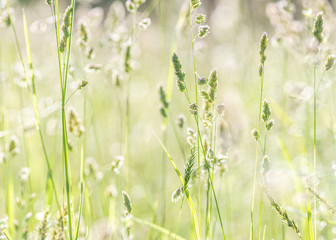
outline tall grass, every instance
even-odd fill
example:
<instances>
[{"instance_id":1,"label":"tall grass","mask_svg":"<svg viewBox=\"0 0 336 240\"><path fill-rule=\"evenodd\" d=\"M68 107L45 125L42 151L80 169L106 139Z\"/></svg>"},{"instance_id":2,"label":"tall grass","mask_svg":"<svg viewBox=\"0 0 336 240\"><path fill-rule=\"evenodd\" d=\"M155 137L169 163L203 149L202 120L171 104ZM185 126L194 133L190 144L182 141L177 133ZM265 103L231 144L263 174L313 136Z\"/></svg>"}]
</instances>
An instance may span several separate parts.
<instances>
[{"instance_id":1,"label":"tall grass","mask_svg":"<svg viewBox=\"0 0 336 240\"><path fill-rule=\"evenodd\" d=\"M139 0L113 1L108 10L73 0L67 4L56 0L47 0L43 10L41 2L33 8L25 4L23 11L14 12L7 1L0 4L1 55L0 62L1 109L0 132L1 205L0 210L0 239L69 239L198 239L297 239L312 240L333 238L333 216L335 212L332 187L336 166L330 149L334 147L333 104L325 92L330 90L333 96L334 35L336 14L328 1L283 1L262 3L258 0L245 1L149 1ZM268 31L261 35L258 48L255 33ZM19 2L9 2L17 9L22 8ZM252 136L255 146L248 136L253 124ZM257 84L252 81L258 73ZM255 62L259 64L257 72Z\"/></svg>"}]
</instances>

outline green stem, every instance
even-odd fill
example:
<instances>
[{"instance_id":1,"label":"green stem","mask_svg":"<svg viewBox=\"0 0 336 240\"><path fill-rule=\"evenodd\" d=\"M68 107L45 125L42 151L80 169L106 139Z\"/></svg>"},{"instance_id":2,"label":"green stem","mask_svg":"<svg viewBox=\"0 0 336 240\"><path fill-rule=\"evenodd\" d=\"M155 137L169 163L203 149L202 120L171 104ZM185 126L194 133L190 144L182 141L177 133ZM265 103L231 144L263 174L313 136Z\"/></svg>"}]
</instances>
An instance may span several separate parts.
<instances>
[{"instance_id":1,"label":"green stem","mask_svg":"<svg viewBox=\"0 0 336 240\"><path fill-rule=\"evenodd\" d=\"M82 141L81 152L81 166L80 185L80 191L81 189L80 196L80 201L78 215L78 221L77 225L76 230L75 240L77 240L79 235L80 222L82 214L82 209L84 198L84 167L86 156L86 130L83 135ZM83 116L83 123L85 130L86 128L86 90L84 93Z\"/></svg>"},{"instance_id":2,"label":"green stem","mask_svg":"<svg viewBox=\"0 0 336 240\"><path fill-rule=\"evenodd\" d=\"M210 181L211 186L215 201L217 213L219 217L223 238L226 239L224 228L222 221L218 203L215 191L213 184L213 180L209 169L207 167L208 178ZM198 122L198 114L196 117L194 114L194 118L197 126L197 134L200 138L199 144L200 143L204 159L206 159L206 153L205 149L203 145L202 137L200 133L200 130ZM190 105L190 99L188 95L187 88L186 88L184 92L187 99ZM198 167L198 171L200 171L200 167Z\"/></svg>"},{"instance_id":3,"label":"green stem","mask_svg":"<svg viewBox=\"0 0 336 240\"><path fill-rule=\"evenodd\" d=\"M317 110L316 103L317 98L316 85L316 67L314 63L314 174L314 192L316 192L316 164L317 160L316 145L316 123L317 125L316 118L316 108ZM314 197L314 239L317 239L317 201Z\"/></svg>"},{"instance_id":4,"label":"green stem","mask_svg":"<svg viewBox=\"0 0 336 240\"><path fill-rule=\"evenodd\" d=\"M34 111L34 114L36 122L36 127L38 131L43 151L44 156L46 160L48 171L48 176L50 177L52 184L56 202L57 206L60 211L60 206L56 189L55 182L53 177L51 165L49 159L47 152L45 143L40 125L40 120L38 107L36 95L35 78L32 61L30 43L26 18L24 10L23 11L23 17L24 27L26 46L29 63L30 75L31 80L32 84L32 87L29 92L31 99ZM15 38L17 38L15 30L14 32ZM24 65L23 61L22 59L22 64L24 68ZM20 57L21 59L22 55L20 52ZM13 28L14 30L14 27L12 23ZM19 48L19 45L16 46ZM25 77L26 77L27 80L27 74ZM18 40L17 43L18 45Z\"/></svg>"},{"instance_id":5,"label":"green stem","mask_svg":"<svg viewBox=\"0 0 336 240\"><path fill-rule=\"evenodd\" d=\"M194 48L193 29L192 11L193 11L192 5L190 2L190 12L189 16L190 26L190 31L192 50L193 61L194 77L195 93L196 101L197 106L198 104L198 87L197 83L196 64L195 53ZM201 231L201 221L202 223L201 212L202 209L201 204L201 185L200 158L200 154L199 147L200 137L198 133L197 135L197 153L198 173L198 199L199 215L200 233ZM198 127L198 123L199 121L197 116L195 120L197 124Z\"/></svg>"},{"instance_id":6,"label":"green stem","mask_svg":"<svg viewBox=\"0 0 336 240\"><path fill-rule=\"evenodd\" d=\"M67 198L68 218L69 234L70 240L74 239L73 238L72 231L72 225L71 202L70 198L71 184L70 175L71 171L69 155L68 144L67 125L66 121L65 104L65 100L67 85L68 74L70 57L73 31L74 20L75 6L75 0L72 0L71 4L72 10L71 17L71 21L70 32L67 44L67 51L65 57L65 63L63 71L64 75L62 76L64 77L63 82L61 94L62 100L61 106L62 124L62 133L63 153L64 163L65 177L65 181Z\"/></svg>"},{"instance_id":7,"label":"green stem","mask_svg":"<svg viewBox=\"0 0 336 240\"><path fill-rule=\"evenodd\" d=\"M254 236L253 230L254 214L255 193L256 189L256 177L257 173L258 157L258 142L260 141L257 141L256 146L256 156L254 166L254 171L253 186L253 190L251 208L251 217L250 236L250 240L253 240ZM262 73L260 80L261 79L260 99L259 109L258 120L258 132L260 132L261 118L262 103L263 91L264 72L264 69Z\"/></svg>"}]
</instances>

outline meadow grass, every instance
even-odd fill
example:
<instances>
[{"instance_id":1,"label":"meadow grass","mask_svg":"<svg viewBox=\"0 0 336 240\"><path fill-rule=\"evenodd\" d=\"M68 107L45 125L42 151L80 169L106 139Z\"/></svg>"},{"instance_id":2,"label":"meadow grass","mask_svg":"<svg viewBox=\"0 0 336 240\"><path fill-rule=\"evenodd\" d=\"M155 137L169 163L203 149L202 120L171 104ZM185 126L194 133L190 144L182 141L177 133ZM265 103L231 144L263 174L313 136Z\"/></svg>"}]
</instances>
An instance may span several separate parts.
<instances>
[{"instance_id":1,"label":"meadow grass","mask_svg":"<svg viewBox=\"0 0 336 240\"><path fill-rule=\"evenodd\" d=\"M0 148L0 239L46 240L113 239L259 239L293 239L314 240L335 238L335 209L333 185L336 171L335 148L334 96L335 28L336 11L329 1L211 1L190 0L186 1L136 0L116 1L100 7L88 2L72 0L67 3L56 0L27 4L8 0L0 2L0 91L1 95Z\"/></svg>"}]
</instances>

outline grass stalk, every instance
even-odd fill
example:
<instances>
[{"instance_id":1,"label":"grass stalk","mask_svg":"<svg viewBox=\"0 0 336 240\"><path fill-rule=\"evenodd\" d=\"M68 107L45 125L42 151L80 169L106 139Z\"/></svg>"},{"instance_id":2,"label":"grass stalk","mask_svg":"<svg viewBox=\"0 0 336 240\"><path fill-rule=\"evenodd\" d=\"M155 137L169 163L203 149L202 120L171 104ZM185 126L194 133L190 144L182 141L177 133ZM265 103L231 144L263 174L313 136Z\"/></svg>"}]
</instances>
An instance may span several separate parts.
<instances>
[{"instance_id":1,"label":"grass stalk","mask_svg":"<svg viewBox=\"0 0 336 240\"><path fill-rule=\"evenodd\" d=\"M48 176L50 179L52 184L56 202L57 206L60 212L60 204L59 204L57 192L50 162L46 148L46 147L42 131L40 125L40 120L38 107L36 94L35 77L34 71L33 68L31 50L29 37L27 23L25 13L23 9L23 20L25 37L27 53L28 57L30 73L31 83L32 81L32 87L29 91L33 107L35 117L36 127L38 131L40 139L42 146L44 156L47 164L48 172ZM22 59L22 64L24 68L24 63ZM20 58L22 58L22 56L22 54L20 54ZM14 30L14 34L16 37L16 34ZM25 75L26 79L27 81L27 75ZM13 29L15 28L14 27L12 23ZM19 48L19 45L16 46ZM17 43L18 45L18 40Z\"/></svg>"},{"instance_id":2,"label":"grass stalk","mask_svg":"<svg viewBox=\"0 0 336 240\"><path fill-rule=\"evenodd\" d=\"M316 83L316 67L314 62L314 69L313 67L314 77L314 124L313 122L314 128L313 126L314 130L314 161L313 165L314 171L313 169L314 181L314 186L313 188L315 193L316 191L316 169L317 157L316 134L316 126L317 122L316 117L317 108L316 104L317 100ZM314 239L317 239L317 201L314 197Z\"/></svg>"},{"instance_id":3,"label":"grass stalk","mask_svg":"<svg viewBox=\"0 0 336 240\"><path fill-rule=\"evenodd\" d=\"M83 134L81 148L81 165L80 184L80 201L78 215L78 220L76 229L75 240L77 240L79 236L80 221L82 216L82 212L84 197L85 192L84 183L85 179L84 178L84 168L86 156L86 130ZM86 129L86 89L84 89L84 93L83 110L83 116L84 114L83 121L84 129Z\"/></svg>"},{"instance_id":4,"label":"grass stalk","mask_svg":"<svg viewBox=\"0 0 336 240\"><path fill-rule=\"evenodd\" d=\"M199 227L197 219L197 215L192 198L190 196L188 189L185 189L185 195L187 199L188 203L193 219L196 236L197 240L201 239L201 236L199 231ZM180 180L182 186L184 186L184 179L177 167L175 163L170 155L168 151L162 142L158 137L156 137L159 142L164 150L171 164Z\"/></svg>"},{"instance_id":5,"label":"grass stalk","mask_svg":"<svg viewBox=\"0 0 336 240\"><path fill-rule=\"evenodd\" d=\"M73 238L72 230L72 224L71 201L71 186L70 173L71 173L69 153L68 145L68 141L67 126L65 109L66 95L67 85L69 66L71 47L73 32L74 19L75 7L75 0L72 0L71 5L72 10L71 11L71 21L70 28L69 37L67 41L67 50L65 55L65 59L63 71L63 83L61 91L61 104L62 126L62 138L63 152L64 166L65 180L67 200L68 216L68 226L69 236L70 240L74 239ZM59 51L59 47L57 50Z\"/></svg>"},{"instance_id":6,"label":"grass stalk","mask_svg":"<svg viewBox=\"0 0 336 240\"><path fill-rule=\"evenodd\" d=\"M194 75L195 95L195 101L198 106L198 93L197 76L196 65L195 52L194 45L193 28L193 24L192 15L193 9L191 1L190 4L190 10L189 17L190 25L190 29L191 45L192 49L193 67ZM198 133L197 136L197 153L198 173L198 204L199 210L200 228L200 233L201 231L201 221L202 217L201 211L202 213L201 196L201 185L200 158L200 154L199 147L200 137ZM198 124L199 120L197 115L195 120L198 128Z\"/></svg>"}]
</instances>

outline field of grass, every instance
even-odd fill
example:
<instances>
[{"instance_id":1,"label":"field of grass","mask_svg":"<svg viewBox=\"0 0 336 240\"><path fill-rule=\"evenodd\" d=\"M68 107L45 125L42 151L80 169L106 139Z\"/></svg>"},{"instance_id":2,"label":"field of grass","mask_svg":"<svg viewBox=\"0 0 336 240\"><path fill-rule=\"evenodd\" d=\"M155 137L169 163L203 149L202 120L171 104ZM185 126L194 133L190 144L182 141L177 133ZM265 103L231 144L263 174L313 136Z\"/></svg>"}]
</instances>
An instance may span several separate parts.
<instances>
[{"instance_id":1,"label":"field of grass","mask_svg":"<svg viewBox=\"0 0 336 240\"><path fill-rule=\"evenodd\" d=\"M136 239L275 240L301 239L308 240L336 240L336 133L335 72L334 65L336 50L336 2L324 0L210 0L134 0L112 1L60 0L32 1L0 0L0 239L15 240L80 240Z\"/></svg>"}]
</instances>

